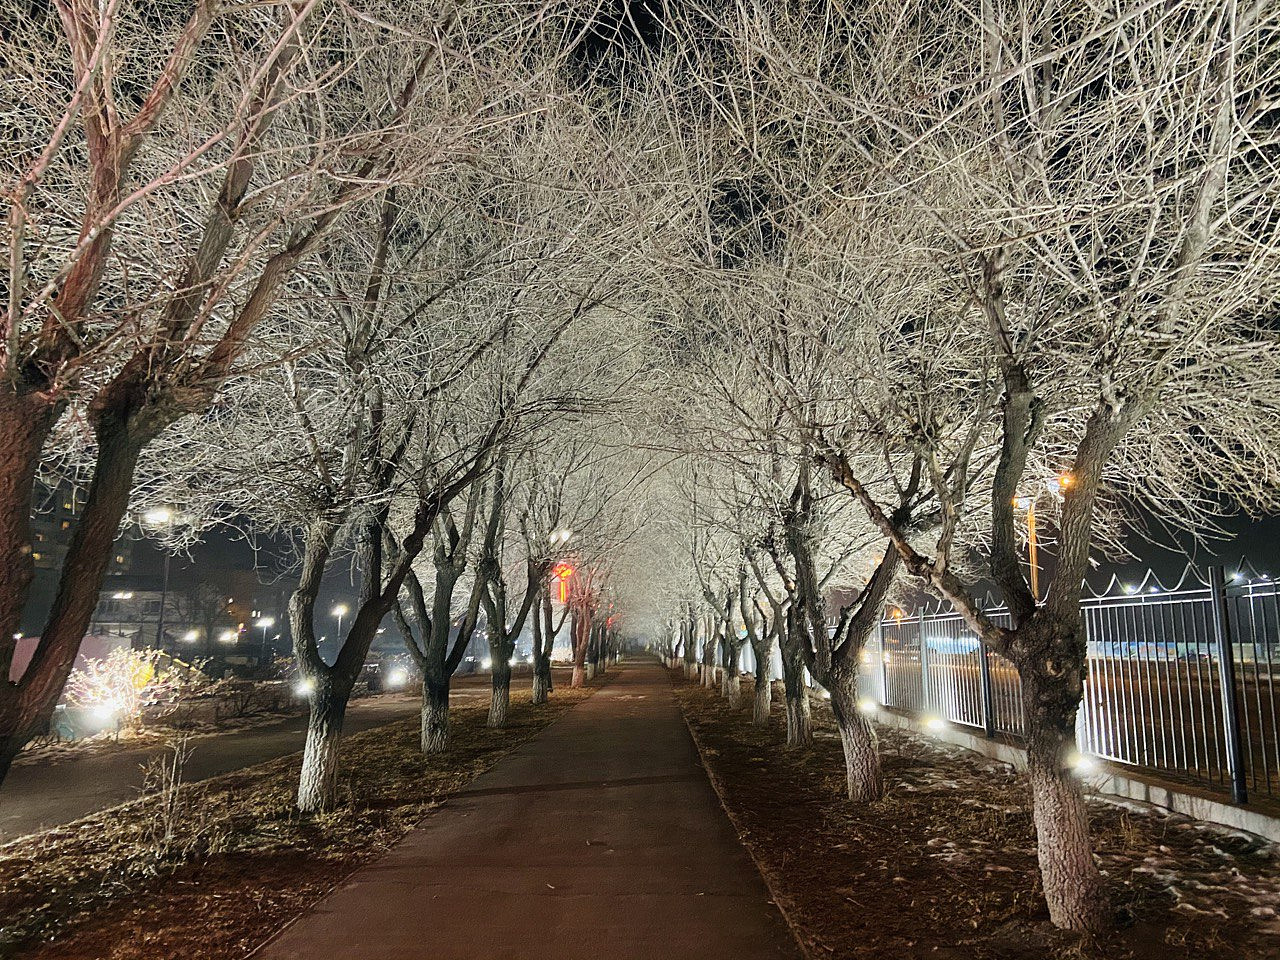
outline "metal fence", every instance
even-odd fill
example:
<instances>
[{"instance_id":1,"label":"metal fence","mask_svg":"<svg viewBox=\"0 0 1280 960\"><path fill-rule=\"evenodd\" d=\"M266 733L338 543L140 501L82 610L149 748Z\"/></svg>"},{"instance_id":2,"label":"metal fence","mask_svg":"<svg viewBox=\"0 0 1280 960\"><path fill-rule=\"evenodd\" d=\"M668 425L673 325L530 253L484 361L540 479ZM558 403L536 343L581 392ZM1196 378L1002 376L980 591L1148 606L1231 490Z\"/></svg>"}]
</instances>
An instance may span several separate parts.
<instances>
[{"instance_id":1,"label":"metal fence","mask_svg":"<svg viewBox=\"0 0 1280 960\"><path fill-rule=\"evenodd\" d=\"M1270 579L1212 568L1204 578L1189 568L1175 586L1166 588L1151 573L1139 584L1114 582L1082 603L1088 643L1088 669L1084 699L1077 723L1077 741L1083 754L1154 771L1164 776L1230 791L1237 802L1245 803L1249 792L1280 798L1280 587ZM988 736L1023 736L1024 722L1019 677L1009 661L984 649L956 612L945 606L933 609L890 610L864 653L863 692L886 706L984 730ZM984 611L999 624L1010 625L1007 609L991 604Z\"/></svg>"}]
</instances>

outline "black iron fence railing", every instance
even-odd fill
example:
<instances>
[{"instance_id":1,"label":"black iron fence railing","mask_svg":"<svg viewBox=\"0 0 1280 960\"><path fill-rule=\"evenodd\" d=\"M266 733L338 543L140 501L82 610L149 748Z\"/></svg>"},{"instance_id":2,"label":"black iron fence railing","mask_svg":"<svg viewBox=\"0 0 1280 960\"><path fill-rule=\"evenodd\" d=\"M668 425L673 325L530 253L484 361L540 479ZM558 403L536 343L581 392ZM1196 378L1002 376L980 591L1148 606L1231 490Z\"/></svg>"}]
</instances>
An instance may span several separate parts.
<instances>
[{"instance_id":1,"label":"black iron fence railing","mask_svg":"<svg viewBox=\"0 0 1280 960\"><path fill-rule=\"evenodd\" d=\"M1107 590L1082 601L1088 644L1088 671L1084 700L1077 722L1077 741L1084 761L1096 757L1223 790L1243 804L1251 792L1280 797L1280 587L1266 578L1210 568L1203 579L1190 567L1175 587L1166 588L1150 574L1140 583L1125 585L1113 580ZM895 709L1018 739L1025 732L1019 678L1010 663L983 647L956 612L942 605L914 610L890 609L864 652L863 695ZM984 611L999 623L1009 624L1007 609L993 604Z\"/></svg>"}]
</instances>

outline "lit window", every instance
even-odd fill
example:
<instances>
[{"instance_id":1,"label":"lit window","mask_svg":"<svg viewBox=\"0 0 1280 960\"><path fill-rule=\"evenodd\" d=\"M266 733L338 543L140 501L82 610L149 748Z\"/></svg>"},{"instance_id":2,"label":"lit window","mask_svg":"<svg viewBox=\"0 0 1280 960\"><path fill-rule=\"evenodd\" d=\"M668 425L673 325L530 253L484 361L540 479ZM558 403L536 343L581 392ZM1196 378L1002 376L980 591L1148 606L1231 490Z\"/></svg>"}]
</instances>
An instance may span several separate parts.
<instances>
[{"instance_id":1,"label":"lit window","mask_svg":"<svg viewBox=\"0 0 1280 960\"><path fill-rule=\"evenodd\" d=\"M61 529L65 530L69 529L70 525L70 521L63 520L61 524Z\"/></svg>"},{"instance_id":2,"label":"lit window","mask_svg":"<svg viewBox=\"0 0 1280 960\"><path fill-rule=\"evenodd\" d=\"M123 555L116 555L115 559L116 563L123 563L124 559Z\"/></svg>"},{"instance_id":3,"label":"lit window","mask_svg":"<svg viewBox=\"0 0 1280 960\"><path fill-rule=\"evenodd\" d=\"M34 560L38 561L42 559L42 553L36 552L32 555Z\"/></svg>"},{"instance_id":4,"label":"lit window","mask_svg":"<svg viewBox=\"0 0 1280 960\"><path fill-rule=\"evenodd\" d=\"M64 502L63 509L70 510L74 509L71 502Z\"/></svg>"}]
</instances>

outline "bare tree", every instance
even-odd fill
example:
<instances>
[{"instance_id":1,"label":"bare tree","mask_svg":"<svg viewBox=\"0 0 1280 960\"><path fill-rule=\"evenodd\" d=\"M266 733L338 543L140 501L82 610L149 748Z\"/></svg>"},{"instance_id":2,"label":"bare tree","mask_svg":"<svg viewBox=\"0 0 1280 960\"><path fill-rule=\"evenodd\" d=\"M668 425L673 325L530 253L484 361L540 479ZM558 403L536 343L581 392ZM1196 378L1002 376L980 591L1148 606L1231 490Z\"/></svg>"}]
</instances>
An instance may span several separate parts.
<instances>
[{"instance_id":1,"label":"bare tree","mask_svg":"<svg viewBox=\"0 0 1280 960\"><path fill-rule=\"evenodd\" d=\"M405 145L425 90L450 84L439 62L459 15L410 37L372 9L360 17L313 1L227 9L201 0L177 23L117 0L103 4L66 0L30 19L16 10L3 40L4 60L21 67L5 114L25 117L24 147L6 156L8 282L0 345L5 384L0 393L0 432L7 454L0 469L0 559L11 573L0 585L0 656L7 677L0 686L0 775L53 709L93 610L141 454L169 426L208 407L238 370L253 337L297 271L316 253L342 213L452 150L452 122L424 149ZM69 448L88 474L88 492L67 553L57 594L31 663L17 683L7 680L14 635L32 580L30 517L35 477ZM493 120L493 104L473 99L469 105ZM362 85L376 79L379 95L361 96ZM70 91L64 103L49 96L57 90Z\"/></svg>"},{"instance_id":2,"label":"bare tree","mask_svg":"<svg viewBox=\"0 0 1280 960\"><path fill-rule=\"evenodd\" d=\"M1106 922L1107 898L1090 850L1087 816L1073 767L1075 720L1084 684L1086 647L1078 600L1092 549L1118 542L1135 501L1172 525L1210 530L1217 497L1261 508L1275 501L1276 342L1262 319L1276 304L1276 219L1265 198L1275 191L1276 10L1264 3L1040 7L983 0L970 4L872 4L850 19L736 18L731 42L752 51L773 116L806 118L764 168L792 223L821 236L838 257L810 258L792 267L838 314L804 334L825 350L832 336L852 362L842 380L823 385L791 380L789 407L820 461L863 508L910 574L950 601L987 646L1013 661L1022 681L1041 872L1051 917L1059 926L1097 931ZM1045 597L1034 595L1021 562L1017 502L1046 498L1055 535L1053 580ZM927 549L892 497L901 458L917 459L938 522ZM975 603L975 584L984 575L996 581L1014 617L1011 629L994 624ZM759 145L755 115L739 114L742 135ZM796 166L814 175L797 188ZM875 467L875 453L888 454L888 469Z\"/></svg>"}]
</instances>

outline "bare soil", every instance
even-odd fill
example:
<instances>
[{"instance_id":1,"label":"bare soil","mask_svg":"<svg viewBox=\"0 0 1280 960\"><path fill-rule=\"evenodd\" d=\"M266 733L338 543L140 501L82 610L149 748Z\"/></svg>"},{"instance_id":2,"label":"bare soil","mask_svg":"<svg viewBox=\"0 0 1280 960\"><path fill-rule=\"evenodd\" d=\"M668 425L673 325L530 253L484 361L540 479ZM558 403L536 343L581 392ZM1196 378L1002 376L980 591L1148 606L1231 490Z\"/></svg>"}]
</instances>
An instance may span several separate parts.
<instances>
[{"instance_id":1,"label":"bare soil","mask_svg":"<svg viewBox=\"0 0 1280 960\"><path fill-rule=\"evenodd\" d=\"M301 755L293 755L169 792L161 792L0 848L0 956L41 960L149 960L245 957L359 866L384 851L449 796L588 695L605 680L601 678L582 691L558 686L549 704L533 707L527 690L514 690L506 730L485 727L486 706L454 706L451 711L453 747L446 755L424 758L419 751L417 717L356 734L343 741L341 765L342 801L334 813L302 816L292 807Z\"/></svg>"},{"instance_id":2,"label":"bare soil","mask_svg":"<svg viewBox=\"0 0 1280 960\"><path fill-rule=\"evenodd\" d=\"M948 744L896 729L878 728L888 796L876 804L856 807L844 799L844 758L829 710L815 701L815 743L809 748L786 749L780 697L769 728L751 726L751 685L745 682L741 709L732 709L715 693L677 678L677 694L702 755L731 817L807 951L815 958L950 958L1015 960L1066 957L1148 960L1274 960L1280 956L1280 850L1260 839L1145 808L1089 800L1097 859L1112 889L1116 927L1097 943L1052 928L1039 885L1029 798L1021 778L1007 766Z\"/></svg>"}]
</instances>

